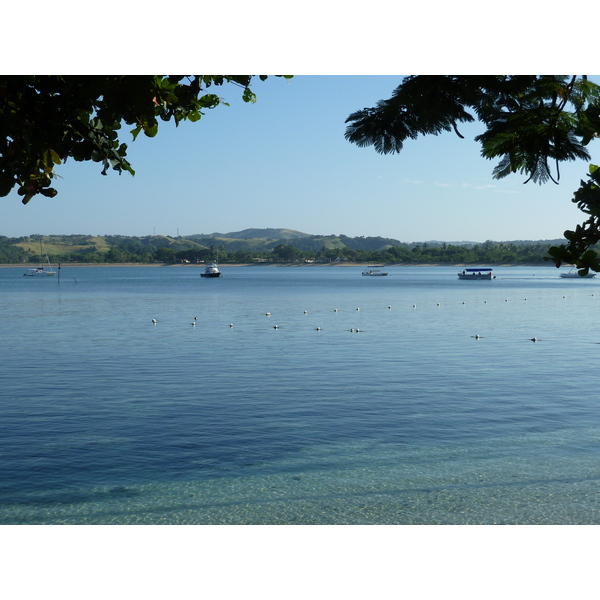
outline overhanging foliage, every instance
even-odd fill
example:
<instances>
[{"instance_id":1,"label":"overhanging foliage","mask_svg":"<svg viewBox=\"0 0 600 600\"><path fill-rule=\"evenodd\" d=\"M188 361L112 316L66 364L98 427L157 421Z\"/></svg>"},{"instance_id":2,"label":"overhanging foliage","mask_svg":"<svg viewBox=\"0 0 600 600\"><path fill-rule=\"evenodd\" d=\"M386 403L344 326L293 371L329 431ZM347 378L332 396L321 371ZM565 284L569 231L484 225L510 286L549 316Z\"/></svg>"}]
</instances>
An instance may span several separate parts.
<instances>
[{"instance_id":1,"label":"overhanging foliage","mask_svg":"<svg viewBox=\"0 0 600 600\"><path fill-rule=\"evenodd\" d=\"M256 97L250 86L254 75L206 75L172 76L151 75L129 76L0 76L0 196L7 196L15 186L25 205L37 194L53 198L58 192L51 184L55 177L54 168L69 158L79 161L101 162L103 176L111 168L120 173L124 171L135 174L127 158L127 145L119 137L122 125L133 126L130 131L134 139L142 132L149 137L157 136L160 121L198 121L208 110L227 103L209 90L227 83L240 86L244 102L254 102ZM267 76L258 76L263 81Z\"/></svg>"},{"instance_id":2,"label":"overhanging foliage","mask_svg":"<svg viewBox=\"0 0 600 600\"><path fill-rule=\"evenodd\" d=\"M514 173L525 174L525 183L532 181L542 184L551 181L559 183L561 162L591 159L586 147L597 136L600 129L600 87L584 76L411 76L404 79L388 100L382 100L373 108L366 108L349 115L345 138L361 147L372 146L381 154L400 153L407 139L415 139L420 135L437 135L444 131L455 131L460 137L459 124L480 120L486 127L486 131L474 139L481 144L481 155L488 159L500 159L493 171L494 178L502 178ZM588 182L583 182L572 201L592 217L574 231L566 231L567 245L552 248L549 259L554 261L557 267L563 262L575 263L586 273L589 268L600 271L600 261L591 246L600 241L600 195L597 169L592 164Z\"/></svg>"}]
</instances>

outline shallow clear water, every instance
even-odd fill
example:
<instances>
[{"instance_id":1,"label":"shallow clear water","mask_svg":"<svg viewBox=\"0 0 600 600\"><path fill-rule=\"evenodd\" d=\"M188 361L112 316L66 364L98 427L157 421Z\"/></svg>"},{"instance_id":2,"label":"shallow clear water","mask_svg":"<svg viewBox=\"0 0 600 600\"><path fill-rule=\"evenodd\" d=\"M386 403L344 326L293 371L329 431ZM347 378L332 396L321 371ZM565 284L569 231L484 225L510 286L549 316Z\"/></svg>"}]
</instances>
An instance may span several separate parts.
<instances>
[{"instance_id":1,"label":"shallow clear water","mask_svg":"<svg viewBox=\"0 0 600 600\"><path fill-rule=\"evenodd\" d=\"M25 269L0 268L0 330L4 351L0 369L0 524L593 524L600 523L600 407L596 366L600 337L594 325L600 299L599 280L561 280L555 268L496 268L496 281L460 282L453 267L389 267L390 277L367 278L355 267L224 267L223 279L201 279L197 267L128 267L62 268L61 279L21 277Z\"/></svg>"}]
</instances>

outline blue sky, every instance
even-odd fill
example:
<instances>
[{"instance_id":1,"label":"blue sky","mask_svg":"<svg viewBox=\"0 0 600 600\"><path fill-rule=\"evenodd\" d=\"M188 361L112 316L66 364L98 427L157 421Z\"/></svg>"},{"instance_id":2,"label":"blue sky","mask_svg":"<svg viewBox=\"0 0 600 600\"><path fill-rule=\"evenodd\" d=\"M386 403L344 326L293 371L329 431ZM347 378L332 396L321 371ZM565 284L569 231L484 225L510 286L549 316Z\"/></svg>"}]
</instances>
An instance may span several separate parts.
<instances>
[{"instance_id":1,"label":"blue sky","mask_svg":"<svg viewBox=\"0 0 600 600\"><path fill-rule=\"evenodd\" d=\"M24 207L16 193L0 200L0 235L59 234L185 235L236 231L248 228L289 228L312 234L336 234L392 237L404 242L431 240L471 241L555 238L582 221L584 216L569 200L588 169L585 162L562 164L560 184L525 184L522 174L495 181L491 175L495 162L481 158L479 145L473 140L481 125L461 126L462 140L452 133L407 142L399 155L381 156L371 148L359 148L344 139L347 115L389 96L403 76L375 75L298 75L289 81L274 77L252 84L258 100L252 106L241 101L239 88L231 85L216 89L231 104L208 111L198 123L161 124L157 137L151 140L141 135L133 143L126 127L121 132L137 175L110 173L104 177L98 164L68 162L57 169L59 195L53 199L37 197ZM591 144L592 162L600 160L598 148Z\"/></svg>"}]
</instances>

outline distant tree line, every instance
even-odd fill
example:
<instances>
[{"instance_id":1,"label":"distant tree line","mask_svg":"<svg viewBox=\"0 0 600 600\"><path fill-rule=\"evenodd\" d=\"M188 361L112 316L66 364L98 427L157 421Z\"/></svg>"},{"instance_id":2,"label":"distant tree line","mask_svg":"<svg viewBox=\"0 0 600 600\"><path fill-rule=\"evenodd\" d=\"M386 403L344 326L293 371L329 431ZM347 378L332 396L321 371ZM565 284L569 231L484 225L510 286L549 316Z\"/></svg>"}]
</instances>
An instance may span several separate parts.
<instances>
[{"instance_id":1,"label":"distant tree line","mask_svg":"<svg viewBox=\"0 0 600 600\"><path fill-rule=\"evenodd\" d=\"M389 247L380 250L354 249L348 247L338 248L322 248L319 252L313 253L298 250L290 245L282 245L274 248L273 253L278 261L283 262L311 258L319 262L345 261L354 262L414 264L430 263L447 264L547 264L548 244L519 244L488 241L482 244L456 245L444 243L440 245L431 245L426 243L410 245L406 244Z\"/></svg>"},{"instance_id":2,"label":"distant tree line","mask_svg":"<svg viewBox=\"0 0 600 600\"><path fill-rule=\"evenodd\" d=\"M349 238L345 236L312 236L284 243L269 239L270 248L257 249L255 240L234 240L227 242L214 238L203 239L214 243L206 247L191 239L156 236L141 238L122 236L48 236L35 235L23 238L10 238L0 235L0 264L36 262L40 259L39 240L43 241L45 250L52 263L134 263L199 264L217 260L221 264L262 262L277 263L323 263L340 262L418 264L426 263L451 264L547 264L550 242L496 242L451 244L447 243L420 243L406 244L383 238ZM368 246L379 246L376 250Z\"/></svg>"}]
</instances>

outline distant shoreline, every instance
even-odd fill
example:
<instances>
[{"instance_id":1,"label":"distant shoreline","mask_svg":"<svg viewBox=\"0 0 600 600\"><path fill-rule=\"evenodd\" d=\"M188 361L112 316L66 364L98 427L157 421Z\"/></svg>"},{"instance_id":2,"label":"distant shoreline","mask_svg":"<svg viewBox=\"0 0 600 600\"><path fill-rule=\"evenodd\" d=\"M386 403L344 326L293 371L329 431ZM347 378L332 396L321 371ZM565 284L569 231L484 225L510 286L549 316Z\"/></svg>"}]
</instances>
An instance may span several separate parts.
<instances>
[{"instance_id":1,"label":"distant shoreline","mask_svg":"<svg viewBox=\"0 0 600 600\"><path fill-rule=\"evenodd\" d=\"M331 263L314 263L310 264L302 263L225 263L218 266L224 269L231 267L282 267L286 268L293 267L347 267L364 268L372 263L333 262ZM205 264L140 263L72 263L62 262L60 268L79 267L165 267L188 268L192 267L201 269L205 268ZM442 263L417 263L413 264L397 263L389 263L381 266L385 268L394 267L449 267L460 268L481 266L478 263L458 263L454 264ZM497 267L514 267L518 266L529 267L557 267L551 262L542 264L538 263L522 263L514 264L510 263L496 264L484 263L488 266ZM15 264L0 264L0 268L34 268L36 263L17 263ZM56 270L59 265L52 265L52 269Z\"/></svg>"}]
</instances>

